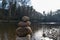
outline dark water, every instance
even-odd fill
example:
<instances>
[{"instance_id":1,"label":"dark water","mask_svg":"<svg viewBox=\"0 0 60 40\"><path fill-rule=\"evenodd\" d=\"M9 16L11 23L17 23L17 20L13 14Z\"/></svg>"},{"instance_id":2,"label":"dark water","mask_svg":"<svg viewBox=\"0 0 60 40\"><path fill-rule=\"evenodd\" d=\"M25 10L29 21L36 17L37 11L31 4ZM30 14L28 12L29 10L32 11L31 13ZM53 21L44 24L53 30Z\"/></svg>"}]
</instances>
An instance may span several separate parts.
<instances>
[{"instance_id":1,"label":"dark water","mask_svg":"<svg viewBox=\"0 0 60 40\"><path fill-rule=\"evenodd\" d=\"M0 40L15 40L16 36L15 29L16 31L16 26L12 23L0 23Z\"/></svg>"},{"instance_id":2,"label":"dark water","mask_svg":"<svg viewBox=\"0 0 60 40\"><path fill-rule=\"evenodd\" d=\"M0 23L0 40L16 40L16 33L15 30L16 30L17 26L15 23L8 23L7 21L6 23ZM56 26L57 27L58 25L57 26L55 25L55 26L54 25L41 25L41 24L37 24L37 23L32 24L32 26L31 27L34 33L36 34L37 33L38 35L40 35L40 32L42 33L42 27L45 27L46 28L46 27L49 28L49 26L52 26L53 27L54 26L54 27ZM53 23L52 23L53 24ZM39 30L40 30L40 31ZM38 31L39 31L39 32ZM37 39L37 38L36 38Z\"/></svg>"}]
</instances>

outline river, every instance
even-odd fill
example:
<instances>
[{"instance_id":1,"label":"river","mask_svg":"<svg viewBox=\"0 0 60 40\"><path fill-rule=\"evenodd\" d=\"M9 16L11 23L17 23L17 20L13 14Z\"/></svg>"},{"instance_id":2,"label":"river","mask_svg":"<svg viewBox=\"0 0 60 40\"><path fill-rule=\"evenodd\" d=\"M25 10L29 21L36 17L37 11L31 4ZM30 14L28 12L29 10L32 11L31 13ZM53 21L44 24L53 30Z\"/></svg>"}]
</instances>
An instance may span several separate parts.
<instances>
[{"instance_id":1,"label":"river","mask_svg":"<svg viewBox=\"0 0 60 40\"><path fill-rule=\"evenodd\" d=\"M19 39L21 37L16 37L16 36L15 29L16 31L17 25L15 23L11 23L5 22L7 23L0 23L0 40L15 40L17 39L15 38L18 38L17 40L20 40ZM50 28L48 27L52 25L46 24L44 25L42 22L43 25L39 24L33 24L32 27L33 32L32 39L35 40L41 40L39 39L44 37L41 37L43 33L43 29L45 25L47 28ZM60 25L55 26L57 25L55 25L52 23L53 26L51 27L56 26L56 27L59 26L60 26ZM49 39L48 37L47 39Z\"/></svg>"}]
</instances>

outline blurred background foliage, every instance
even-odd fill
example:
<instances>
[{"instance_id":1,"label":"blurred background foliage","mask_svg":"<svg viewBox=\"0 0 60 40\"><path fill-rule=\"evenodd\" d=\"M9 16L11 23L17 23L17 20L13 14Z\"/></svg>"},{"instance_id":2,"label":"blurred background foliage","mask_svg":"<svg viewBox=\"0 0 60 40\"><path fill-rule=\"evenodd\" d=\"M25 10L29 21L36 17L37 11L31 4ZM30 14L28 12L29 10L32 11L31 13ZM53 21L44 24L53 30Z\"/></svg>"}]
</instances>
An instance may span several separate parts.
<instances>
[{"instance_id":1,"label":"blurred background foliage","mask_svg":"<svg viewBox=\"0 0 60 40\"><path fill-rule=\"evenodd\" d=\"M46 13L45 12L44 10L43 13L37 12L33 7L32 5L31 7L30 0L1 0L0 3L0 19L9 20L21 20L21 17L24 16L29 16L32 22L60 22L60 9L57 10L53 12L52 9L50 12Z\"/></svg>"}]
</instances>

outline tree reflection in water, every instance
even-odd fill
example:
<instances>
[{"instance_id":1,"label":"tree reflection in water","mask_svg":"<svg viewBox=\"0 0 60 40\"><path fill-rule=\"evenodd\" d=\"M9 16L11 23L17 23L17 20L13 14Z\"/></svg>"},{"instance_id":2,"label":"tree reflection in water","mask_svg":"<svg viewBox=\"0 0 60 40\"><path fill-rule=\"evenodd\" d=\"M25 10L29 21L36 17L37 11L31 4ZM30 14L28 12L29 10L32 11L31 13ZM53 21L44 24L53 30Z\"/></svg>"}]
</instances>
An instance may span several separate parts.
<instances>
[{"instance_id":1,"label":"tree reflection in water","mask_svg":"<svg viewBox=\"0 0 60 40\"><path fill-rule=\"evenodd\" d=\"M39 30L33 35L32 40L59 40L57 38L60 34L59 33L59 29L55 28L51 28L53 29L45 30L44 33L42 29ZM43 32L45 35L45 37L43 37Z\"/></svg>"},{"instance_id":2,"label":"tree reflection in water","mask_svg":"<svg viewBox=\"0 0 60 40\"><path fill-rule=\"evenodd\" d=\"M43 30L41 30L43 29L39 30L33 35L32 40L54 40L48 37L43 37Z\"/></svg>"}]
</instances>

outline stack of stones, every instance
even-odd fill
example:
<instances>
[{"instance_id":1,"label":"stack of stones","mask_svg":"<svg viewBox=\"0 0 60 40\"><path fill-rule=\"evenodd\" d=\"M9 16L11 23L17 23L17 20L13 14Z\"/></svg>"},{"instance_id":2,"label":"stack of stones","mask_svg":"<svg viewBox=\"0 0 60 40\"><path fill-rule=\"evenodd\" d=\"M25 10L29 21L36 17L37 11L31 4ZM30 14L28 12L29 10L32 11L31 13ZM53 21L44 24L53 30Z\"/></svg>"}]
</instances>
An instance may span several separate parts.
<instances>
[{"instance_id":1,"label":"stack of stones","mask_svg":"<svg viewBox=\"0 0 60 40\"><path fill-rule=\"evenodd\" d=\"M18 37L26 37L26 35L29 39L31 32L32 34L32 30L30 26L31 22L29 21L29 17L25 16L23 17L22 18L22 22L21 20L18 24L19 27L16 29L16 33Z\"/></svg>"}]
</instances>

